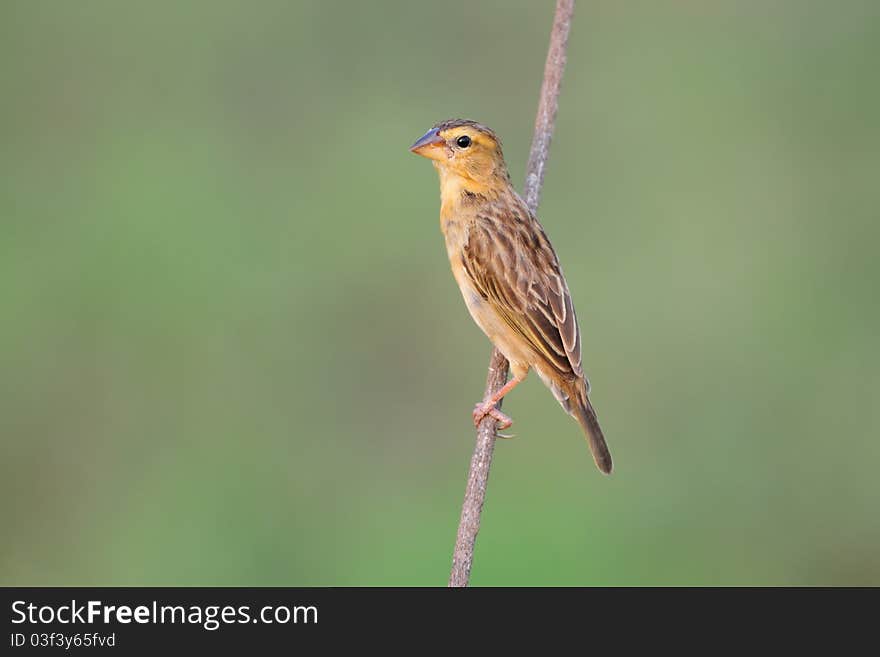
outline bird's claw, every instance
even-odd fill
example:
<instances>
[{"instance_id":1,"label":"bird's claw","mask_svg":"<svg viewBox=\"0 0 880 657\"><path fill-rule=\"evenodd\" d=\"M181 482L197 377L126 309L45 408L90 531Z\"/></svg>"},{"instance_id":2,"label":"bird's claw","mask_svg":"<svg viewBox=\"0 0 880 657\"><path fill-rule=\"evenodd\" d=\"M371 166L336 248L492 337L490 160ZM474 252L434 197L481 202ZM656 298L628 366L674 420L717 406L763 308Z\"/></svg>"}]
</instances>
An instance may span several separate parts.
<instances>
[{"instance_id":1,"label":"bird's claw","mask_svg":"<svg viewBox=\"0 0 880 657\"><path fill-rule=\"evenodd\" d=\"M502 430L509 428L513 422L511 418L495 407L494 403L484 402L476 404L473 413L474 426L478 426L482 420L487 415L495 419L497 423L496 432ZM505 438L508 436L500 436Z\"/></svg>"}]
</instances>

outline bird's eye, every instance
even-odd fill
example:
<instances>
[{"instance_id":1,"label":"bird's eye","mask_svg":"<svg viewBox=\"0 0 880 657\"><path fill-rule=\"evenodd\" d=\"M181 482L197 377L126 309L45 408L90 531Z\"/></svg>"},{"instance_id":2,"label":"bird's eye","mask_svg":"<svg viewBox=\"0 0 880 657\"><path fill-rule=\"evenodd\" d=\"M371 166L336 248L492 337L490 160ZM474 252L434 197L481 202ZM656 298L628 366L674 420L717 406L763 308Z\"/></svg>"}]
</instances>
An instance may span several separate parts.
<instances>
[{"instance_id":1,"label":"bird's eye","mask_svg":"<svg viewBox=\"0 0 880 657\"><path fill-rule=\"evenodd\" d=\"M459 137L456 141L457 145L461 148L467 148L471 144L471 140L469 136L465 135Z\"/></svg>"}]
</instances>

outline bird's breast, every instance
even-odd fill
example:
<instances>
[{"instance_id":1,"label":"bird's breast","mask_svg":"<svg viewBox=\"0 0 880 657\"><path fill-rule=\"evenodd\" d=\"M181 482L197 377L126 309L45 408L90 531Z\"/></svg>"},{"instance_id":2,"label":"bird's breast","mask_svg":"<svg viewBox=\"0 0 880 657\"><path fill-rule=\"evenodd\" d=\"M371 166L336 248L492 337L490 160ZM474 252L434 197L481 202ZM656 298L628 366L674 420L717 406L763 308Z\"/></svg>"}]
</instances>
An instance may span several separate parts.
<instances>
[{"instance_id":1,"label":"bird's breast","mask_svg":"<svg viewBox=\"0 0 880 657\"><path fill-rule=\"evenodd\" d=\"M451 217L440 217L452 272L471 317L489 339L516 367L519 372L528 371L528 363L532 360L530 350L511 332L510 328L497 312L492 302L484 298L476 288L465 268L463 261L464 250L467 245L469 229L474 223L465 216L459 215Z\"/></svg>"}]
</instances>

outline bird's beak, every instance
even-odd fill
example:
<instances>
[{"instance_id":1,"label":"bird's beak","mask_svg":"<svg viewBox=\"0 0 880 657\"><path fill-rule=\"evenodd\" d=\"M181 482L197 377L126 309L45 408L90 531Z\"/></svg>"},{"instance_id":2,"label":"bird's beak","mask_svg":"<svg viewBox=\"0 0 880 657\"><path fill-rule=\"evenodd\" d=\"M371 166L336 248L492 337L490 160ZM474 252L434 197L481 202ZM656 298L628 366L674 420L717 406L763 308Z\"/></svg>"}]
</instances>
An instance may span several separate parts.
<instances>
[{"instance_id":1,"label":"bird's beak","mask_svg":"<svg viewBox=\"0 0 880 657\"><path fill-rule=\"evenodd\" d=\"M431 129L411 146L410 151L416 154L432 159L440 159L441 154L446 145L445 139L441 138L437 129Z\"/></svg>"}]
</instances>

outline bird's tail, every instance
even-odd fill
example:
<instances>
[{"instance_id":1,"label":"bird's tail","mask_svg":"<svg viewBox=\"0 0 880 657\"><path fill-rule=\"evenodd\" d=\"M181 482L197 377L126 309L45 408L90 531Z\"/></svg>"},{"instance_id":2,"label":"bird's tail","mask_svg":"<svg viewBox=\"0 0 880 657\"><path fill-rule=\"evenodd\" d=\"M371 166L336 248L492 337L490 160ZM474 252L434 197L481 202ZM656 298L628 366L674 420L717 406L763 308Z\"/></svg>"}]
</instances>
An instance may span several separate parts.
<instances>
[{"instance_id":1,"label":"bird's tail","mask_svg":"<svg viewBox=\"0 0 880 657\"><path fill-rule=\"evenodd\" d=\"M594 409L589 399L585 382L580 380L575 386L570 398L570 412L583 429L596 464L599 470L606 474L610 474L613 466L611 455L605 440Z\"/></svg>"}]
</instances>

